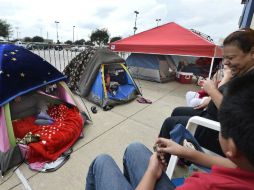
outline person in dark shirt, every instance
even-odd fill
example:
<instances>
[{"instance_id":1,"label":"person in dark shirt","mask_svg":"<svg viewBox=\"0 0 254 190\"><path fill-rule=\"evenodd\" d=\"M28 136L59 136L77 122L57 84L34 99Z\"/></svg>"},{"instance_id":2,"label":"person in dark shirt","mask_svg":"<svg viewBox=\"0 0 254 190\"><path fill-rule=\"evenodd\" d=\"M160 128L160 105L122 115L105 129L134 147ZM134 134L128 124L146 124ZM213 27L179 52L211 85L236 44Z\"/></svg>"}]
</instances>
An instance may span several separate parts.
<instances>
[{"instance_id":1,"label":"person in dark shirt","mask_svg":"<svg viewBox=\"0 0 254 190\"><path fill-rule=\"evenodd\" d=\"M203 82L203 88L209 96L202 104L195 107L178 107L174 109L170 117L165 120L159 133L159 137L170 138L169 134L176 124L186 125L190 117L195 116L199 116L213 120L218 121L217 115L218 109L220 106L223 96L227 90L228 83L226 83L217 89L215 84L212 80L208 79ZM223 45L223 64L228 66L232 72L233 78L242 76L248 73L253 72L254 62L254 55L250 54L254 51L254 30L246 28L236 31L231 34L224 40ZM200 144L204 147L213 151L223 156L223 154L219 145L218 138L218 132L210 129L198 128L195 136Z\"/></svg>"}]
</instances>

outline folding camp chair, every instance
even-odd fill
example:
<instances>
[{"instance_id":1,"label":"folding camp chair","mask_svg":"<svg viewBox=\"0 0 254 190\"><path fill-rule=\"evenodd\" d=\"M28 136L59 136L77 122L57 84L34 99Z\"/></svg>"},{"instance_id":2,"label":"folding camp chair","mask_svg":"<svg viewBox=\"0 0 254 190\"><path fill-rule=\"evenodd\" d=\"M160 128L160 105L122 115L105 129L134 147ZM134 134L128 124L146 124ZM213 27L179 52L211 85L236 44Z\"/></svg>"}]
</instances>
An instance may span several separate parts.
<instances>
[{"instance_id":1,"label":"folding camp chair","mask_svg":"<svg viewBox=\"0 0 254 190\"><path fill-rule=\"evenodd\" d=\"M220 123L215 121L204 118L197 116L193 116L195 117L191 117L188 122L186 128L192 133L193 137L197 128L197 126L201 126L205 127L218 131L220 131ZM166 172L166 173L170 179L172 179L173 173L176 165L178 161L178 157L174 155L171 155L168 166ZM202 148L204 151L206 153L214 155L218 155L217 154L206 149L202 147Z\"/></svg>"}]
</instances>

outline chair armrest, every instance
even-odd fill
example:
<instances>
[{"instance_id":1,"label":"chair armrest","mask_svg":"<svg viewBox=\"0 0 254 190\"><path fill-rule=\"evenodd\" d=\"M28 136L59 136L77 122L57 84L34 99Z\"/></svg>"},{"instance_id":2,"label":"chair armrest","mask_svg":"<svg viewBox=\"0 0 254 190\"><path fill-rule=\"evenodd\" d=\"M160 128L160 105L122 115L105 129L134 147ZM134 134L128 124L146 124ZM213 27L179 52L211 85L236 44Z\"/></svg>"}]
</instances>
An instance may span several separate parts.
<instances>
[{"instance_id":1,"label":"chair armrest","mask_svg":"<svg viewBox=\"0 0 254 190\"><path fill-rule=\"evenodd\" d=\"M189 119L189 120L186 127L193 135L194 136L196 130L198 125L199 125L218 131L220 131L220 123L215 121L198 116L194 116ZM178 157L174 155L171 155L166 172L167 176L171 179L172 179L173 173L178 160ZM208 150L205 150L203 151L208 152Z\"/></svg>"},{"instance_id":2,"label":"chair armrest","mask_svg":"<svg viewBox=\"0 0 254 190\"><path fill-rule=\"evenodd\" d=\"M198 116L194 116L190 118L187 124L186 128L194 135L198 125L199 125L218 131L220 131L220 124L219 122L208 119Z\"/></svg>"}]
</instances>

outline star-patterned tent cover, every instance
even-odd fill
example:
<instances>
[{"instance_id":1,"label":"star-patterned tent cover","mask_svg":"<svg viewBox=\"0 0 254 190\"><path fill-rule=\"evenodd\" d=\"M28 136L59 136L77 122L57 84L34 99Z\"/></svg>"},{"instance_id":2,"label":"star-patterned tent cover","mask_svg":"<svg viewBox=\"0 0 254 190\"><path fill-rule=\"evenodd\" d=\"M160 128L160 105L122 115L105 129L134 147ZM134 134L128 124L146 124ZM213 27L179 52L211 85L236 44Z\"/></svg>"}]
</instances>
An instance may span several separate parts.
<instances>
[{"instance_id":1,"label":"star-patterned tent cover","mask_svg":"<svg viewBox=\"0 0 254 190\"><path fill-rule=\"evenodd\" d=\"M0 106L4 105L16 97L51 83L66 79L64 75L44 59L28 50L23 47L18 46L10 44L0 44Z\"/></svg>"}]
</instances>

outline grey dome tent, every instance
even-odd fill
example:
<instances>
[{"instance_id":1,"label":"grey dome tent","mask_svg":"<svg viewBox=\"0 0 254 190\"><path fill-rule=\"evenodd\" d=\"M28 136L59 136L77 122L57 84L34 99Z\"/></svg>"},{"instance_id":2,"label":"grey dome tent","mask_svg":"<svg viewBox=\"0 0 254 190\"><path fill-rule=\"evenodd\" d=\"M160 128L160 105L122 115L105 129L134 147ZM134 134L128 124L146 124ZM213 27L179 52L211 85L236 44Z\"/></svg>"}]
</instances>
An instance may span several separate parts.
<instances>
[{"instance_id":1,"label":"grey dome tent","mask_svg":"<svg viewBox=\"0 0 254 190\"><path fill-rule=\"evenodd\" d=\"M89 47L84 51L79 54L68 64L64 70L65 75L67 75L69 79L68 85L70 89L84 97L90 101L104 108L106 106L112 106L118 104L122 104L135 99L138 94L141 94L138 88L128 70L125 63L125 60L123 59L115 53L106 48L97 48Z\"/></svg>"}]
</instances>

